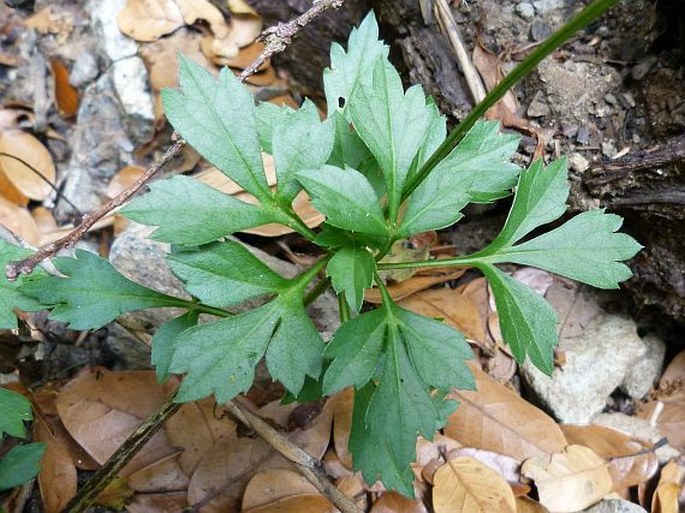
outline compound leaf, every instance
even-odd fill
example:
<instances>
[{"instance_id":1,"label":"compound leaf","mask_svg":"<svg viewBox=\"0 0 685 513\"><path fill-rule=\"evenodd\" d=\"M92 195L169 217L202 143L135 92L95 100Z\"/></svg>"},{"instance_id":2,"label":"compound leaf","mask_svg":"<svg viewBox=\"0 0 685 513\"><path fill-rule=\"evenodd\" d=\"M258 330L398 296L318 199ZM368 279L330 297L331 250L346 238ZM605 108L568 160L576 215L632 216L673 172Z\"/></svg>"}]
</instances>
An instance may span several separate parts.
<instances>
[{"instance_id":1,"label":"compound leaf","mask_svg":"<svg viewBox=\"0 0 685 513\"><path fill-rule=\"evenodd\" d=\"M519 364L522 364L527 356L536 367L549 376L553 370L553 350L558 341L556 327L558 320L554 310L544 298L525 285L499 270L495 266L487 264L477 265L485 275L494 293L501 330L503 338L511 348L512 353Z\"/></svg>"},{"instance_id":2,"label":"compound leaf","mask_svg":"<svg viewBox=\"0 0 685 513\"><path fill-rule=\"evenodd\" d=\"M376 269L376 262L374 257L366 248L358 246L346 246L335 253L329 262L327 268L327 274L331 279L334 288L338 294L343 292L352 311L356 313L360 310L363 302L364 290L372 285L374 273Z\"/></svg>"},{"instance_id":3,"label":"compound leaf","mask_svg":"<svg viewBox=\"0 0 685 513\"><path fill-rule=\"evenodd\" d=\"M489 202L508 195L515 182L520 170L510 160L518 145L519 137L512 135L499 133L499 123L493 121L479 121L474 126L444 160L440 162L412 194L409 199L400 230L403 236L446 227L458 221L462 216L460 212L469 202L482 203Z\"/></svg>"},{"instance_id":4,"label":"compound leaf","mask_svg":"<svg viewBox=\"0 0 685 513\"><path fill-rule=\"evenodd\" d=\"M24 294L17 289L28 280L22 274L14 281L9 281L6 276L4 271L6 266L11 262L20 260L30 255L32 251L15 246L5 241L0 239L0 329L16 329L18 325L16 316L14 312L15 308L25 311L38 311L45 308L40 302L35 299ZM30 276L32 280L37 281L48 275L41 269L37 267Z\"/></svg>"},{"instance_id":5,"label":"compound leaf","mask_svg":"<svg viewBox=\"0 0 685 513\"><path fill-rule=\"evenodd\" d=\"M163 89L162 95L166 116L173 127L205 158L246 190L260 199L271 198L271 192L266 179L263 167L255 114L254 98L247 88L239 82L230 69L225 66L221 71L217 81L210 72L181 55L179 67L180 71L179 79L181 90Z\"/></svg>"},{"instance_id":6,"label":"compound leaf","mask_svg":"<svg viewBox=\"0 0 685 513\"><path fill-rule=\"evenodd\" d=\"M404 183L415 156L421 145L428 127L431 112L426 103L426 99L420 86L413 86L404 92L399 74L385 58L378 58L375 63L371 74L361 80L351 96L348 111L357 132L380 165L385 180L391 217L398 209Z\"/></svg>"},{"instance_id":7,"label":"compound leaf","mask_svg":"<svg viewBox=\"0 0 685 513\"><path fill-rule=\"evenodd\" d=\"M0 460L0 491L7 490L22 484L35 477L38 473L40 469L40 461L45 451L46 445L43 443L29 443L16 446L9 450Z\"/></svg>"},{"instance_id":8,"label":"compound leaf","mask_svg":"<svg viewBox=\"0 0 685 513\"><path fill-rule=\"evenodd\" d=\"M167 259L173 272L186 283L186 290L206 304L218 307L231 306L262 295L275 293L288 287L288 281L273 271L241 244L234 241L229 240L202 247L199 251L192 251L170 254Z\"/></svg>"},{"instance_id":9,"label":"compound leaf","mask_svg":"<svg viewBox=\"0 0 685 513\"><path fill-rule=\"evenodd\" d=\"M18 438L26 437L24 422L32 420L31 403L24 397L20 394L2 387L0 387L0 441L5 433Z\"/></svg>"},{"instance_id":10,"label":"compound leaf","mask_svg":"<svg viewBox=\"0 0 685 513\"><path fill-rule=\"evenodd\" d=\"M328 116L332 117L334 112L342 113L346 111L350 99L363 77L368 76L377 60L386 58L388 54L388 47L379 38L378 27L374 13L371 11L357 28L353 28L349 38L347 53L337 42L331 45L330 55L331 63L330 68L325 69L323 75L324 87L328 108Z\"/></svg>"},{"instance_id":11,"label":"compound leaf","mask_svg":"<svg viewBox=\"0 0 685 513\"><path fill-rule=\"evenodd\" d=\"M170 243L193 245L208 243L235 232L268 223L275 220L264 208L246 203L189 177L178 175L171 178L153 183L150 187L150 192L136 199L122 210L123 214L134 221L158 227L152 237L157 240Z\"/></svg>"},{"instance_id":12,"label":"compound leaf","mask_svg":"<svg viewBox=\"0 0 685 513\"><path fill-rule=\"evenodd\" d=\"M348 230L375 236L381 245L388 235L387 226L377 197L372 187L366 178L359 172L349 167L341 168L326 165L316 170L306 170L298 173L298 178L312 198L313 203L327 218L327 222L331 225Z\"/></svg>"},{"instance_id":13,"label":"compound leaf","mask_svg":"<svg viewBox=\"0 0 685 513\"><path fill-rule=\"evenodd\" d=\"M151 362L155 367L156 374L158 382L162 383L170 377L169 367L178 341L178 335L187 329L191 328L197 324L199 315L196 311L190 311L185 314L168 321L157 328L151 342L152 349L151 358Z\"/></svg>"},{"instance_id":14,"label":"compound leaf","mask_svg":"<svg viewBox=\"0 0 685 513\"><path fill-rule=\"evenodd\" d=\"M626 280L632 276L631 270L622 261L633 257L643 247L628 235L623 233L615 233L622 225L622 218L612 214L605 214L603 210L590 210L576 216L557 228L522 244L501 249L491 261L496 262L510 262L537 267L599 288L611 289L618 288L619 282Z\"/></svg>"},{"instance_id":15,"label":"compound leaf","mask_svg":"<svg viewBox=\"0 0 685 513\"><path fill-rule=\"evenodd\" d=\"M88 251L76 250L76 258L54 258L55 267L67 278L48 276L35 281L29 280L18 288L21 292L34 298L52 309L51 319L69 324L72 329L79 330L100 328L124 313L145 308L176 306L184 306L183 301L160 293L133 282L124 277L106 260Z\"/></svg>"}]
</instances>

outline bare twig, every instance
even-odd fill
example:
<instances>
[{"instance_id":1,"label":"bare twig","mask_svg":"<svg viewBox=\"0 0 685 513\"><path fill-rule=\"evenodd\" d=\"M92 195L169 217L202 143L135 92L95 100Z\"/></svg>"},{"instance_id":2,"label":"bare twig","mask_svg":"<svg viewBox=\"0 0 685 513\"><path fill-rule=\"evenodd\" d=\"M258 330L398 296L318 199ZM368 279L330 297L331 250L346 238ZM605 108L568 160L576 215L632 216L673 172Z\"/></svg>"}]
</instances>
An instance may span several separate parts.
<instances>
[{"instance_id":1,"label":"bare twig","mask_svg":"<svg viewBox=\"0 0 685 513\"><path fill-rule=\"evenodd\" d=\"M249 66L243 71L239 77L242 82L256 72L272 56L285 50L287 46L291 43L293 36L310 23L318 16L326 10L338 9L344 4L344 0L314 0L312 7L298 17L286 23L281 22L276 25L265 30L259 38L265 43L265 48L261 55Z\"/></svg>"},{"instance_id":2,"label":"bare twig","mask_svg":"<svg viewBox=\"0 0 685 513\"><path fill-rule=\"evenodd\" d=\"M251 405L243 398L237 398L225 405L228 411L244 424L253 430L273 448L292 463L303 476L308 480L335 506L343 513L362 513L362 511L355 503L332 484L322 468L320 461L310 455L289 440L277 430L252 411Z\"/></svg>"}]
</instances>

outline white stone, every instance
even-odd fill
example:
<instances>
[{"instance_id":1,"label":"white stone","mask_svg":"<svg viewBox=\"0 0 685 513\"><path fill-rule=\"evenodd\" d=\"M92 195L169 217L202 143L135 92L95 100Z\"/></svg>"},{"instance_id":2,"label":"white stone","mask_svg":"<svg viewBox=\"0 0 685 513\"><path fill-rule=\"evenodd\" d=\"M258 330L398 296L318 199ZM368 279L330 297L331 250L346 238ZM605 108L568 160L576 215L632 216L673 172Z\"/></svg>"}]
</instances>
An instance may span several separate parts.
<instances>
[{"instance_id":1,"label":"white stone","mask_svg":"<svg viewBox=\"0 0 685 513\"><path fill-rule=\"evenodd\" d=\"M646 396L661 375L666 349L666 345L661 339L651 334L644 337L642 340L646 348L646 354L635 363L629 370L621 386L622 389L631 397L638 400Z\"/></svg>"},{"instance_id":2,"label":"white stone","mask_svg":"<svg viewBox=\"0 0 685 513\"><path fill-rule=\"evenodd\" d=\"M526 20L530 20L534 17L535 13L535 9L531 3L523 2L516 5L515 11L522 19Z\"/></svg>"},{"instance_id":3,"label":"white stone","mask_svg":"<svg viewBox=\"0 0 685 513\"><path fill-rule=\"evenodd\" d=\"M581 154L577 152L573 152L569 157L570 167L575 171L581 173L588 169L590 165L588 160Z\"/></svg>"},{"instance_id":4,"label":"white stone","mask_svg":"<svg viewBox=\"0 0 685 513\"><path fill-rule=\"evenodd\" d=\"M632 320L619 316L602 313L597 315L579 336L563 339L559 345L565 356L565 363L562 368L556 368L551 377L542 373L528 361L522 367L524 378L549 411L561 422L576 424L587 424L593 416L602 411L610 394L622 384L629 370L646 352L646 347L638 335L635 324Z\"/></svg>"},{"instance_id":5,"label":"white stone","mask_svg":"<svg viewBox=\"0 0 685 513\"><path fill-rule=\"evenodd\" d=\"M604 500L585 510L584 513L647 513L646 510L637 504L621 499L611 499L607 500Z\"/></svg>"},{"instance_id":6,"label":"white stone","mask_svg":"<svg viewBox=\"0 0 685 513\"><path fill-rule=\"evenodd\" d=\"M560 9L564 7L564 0L539 0L534 2L533 3L537 14L543 14L556 9Z\"/></svg>"},{"instance_id":7,"label":"white stone","mask_svg":"<svg viewBox=\"0 0 685 513\"><path fill-rule=\"evenodd\" d=\"M119 29L117 22L117 16L124 6L127 0L91 0L88 5L95 30L101 45L107 56L113 61L132 56L137 54L138 46L136 42L122 33Z\"/></svg>"},{"instance_id":8,"label":"white stone","mask_svg":"<svg viewBox=\"0 0 685 513\"><path fill-rule=\"evenodd\" d=\"M148 83L148 74L142 59L136 56L133 56L113 62L110 71L114 88L127 115L138 116L146 120L154 120L153 106L153 102Z\"/></svg>"}]
</instances>

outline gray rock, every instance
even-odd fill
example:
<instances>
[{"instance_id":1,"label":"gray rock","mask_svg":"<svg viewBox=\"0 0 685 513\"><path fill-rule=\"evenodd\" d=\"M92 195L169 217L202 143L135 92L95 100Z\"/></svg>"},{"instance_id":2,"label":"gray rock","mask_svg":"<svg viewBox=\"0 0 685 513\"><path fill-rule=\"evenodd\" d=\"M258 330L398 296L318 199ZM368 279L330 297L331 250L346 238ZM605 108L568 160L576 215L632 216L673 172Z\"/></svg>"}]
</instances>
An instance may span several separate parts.
<instances>
[{"instance_id":1,"label":"gray rock","mask_svg":"<svg viewBox=\"0 0 685 513\"><path fill-rule=\"evenodd\" d=\"M647 350L645 355L636 362L629 370L621 386L622 389L632 398L638 400L643 398L660 378L666 350L666 344L660 339L654 335L649 334L642 339Z\"/></svg>"},{"instance_id":2,"label":"gray rock","mask_svg":"<svg viewBox=\"0 0 685 513\"><path fill-rule=\"evenodd\" d=\"M645 509L634 503L620 499L612 499L608 500L604 500L585 510L584 513L647 513Z\"/></svg>"},{"instance_id":3,"label":"gray rock","mask_svg":"<svg viewBox=\"0 0 685 513\"><path fill-rule=\"evenodd\" d=\"M524 378L545 406L562 422L576 424L587 424L593 416L602 411L610 394L621 385L630 369L646 352L645 345L637 334L635 323L631 320L619 316L602 313L594 318L580 336L564 338L560 343L560 349L564 352L566 361L563 367L555 369L551 378L538 370L528 361L522 367Z\"/></svg>"},{"instance_id":4,"label":"gray rock","mask_svg":"<svg viewBox=\"0 0 685 513\"><path fill-rule=\"evenodd\" d=\"M533 41L538 42L544 41L546 39L552 34L552 28L546 23L540 20L535 20L532 24L530 30L530 34Z\"/></svg>"},{"instance_id":5,"label":"gray rock","mask_svg":"<svg viewBox=\"0 0 685 513\"><path fill-rule=\"evenodd\" d=\"M69 75L69 82L75 87L81 87L91 82L97 78L99 72L97 59L94 54L87 52L83 52L78 56L73 65Z\"/></svg>"},{"instance_id":6,"label":"gray rock","mask_svg":"<svg viewBox=\"0 0 685 513\"><path fill-rule=\"evenodd\" d=\"M149 139L152 135L154 128L153 100L149 86L148 72L141 58L134 56L113 62L109 71L115 91L128 118L127 120L129 135L136 142L141 142Z\"/></svg>"},{"instance_id":7,"label":"gray rock","mask_svg":"<svg viewBox=\"0 0 685 513\"><path fill-rule=\"evenodd\" d=\"M600 413L592 419L592 423L621 430L639 439L645 440L651 443L655 443L659 441L663 438L658 426L650 424L649 420L627 415L619 412L614 412L610 413ZM664 464L670 460L680 457L681 453L676 449L666 444L656 449L655 453L660 463Z\"/></svg>"},{"instance_id":8,"label":"gray rock","mask_svg":"<svg viewBox=\"0 0 685 513\"><path fill-rule=\"evenodd\" d=\"M564 0L538 0L533 2L533 5L537 14L543 14L556 9L560 9L564 7Z\"/></svg>"},{"instance_id":9,"label":"gray rock","mask_svg":"<svg viewBox=\"0 0 685 513\"><path fill-rule=\"evenodd\" d=\"M96 35L104 52L111 61L116 61L120 59L136 55L138 50L138 46L136 42L120 32L117 22L117 17L127 0L90 0L88 3L88 8L91 14L92 23Z\"/></svg>"},{"instance_id":10,"label":"gray rock","mask_svg":"<svg viewBox=\"0 0 685 513\"><path fill-rule=\"evenodd\" d=\"M535 13L535 9L531 3L523 2L516 5L515 10L516 14L520 16L523 20L530 20L534 17Z\"/></svg>"},{"instance_id":11,"label":"gray rock","mask_svg":"<svg viewBox=\"0 0 685 513\"><path fill-rule=\"evenodd\" d=\"M577 172L581 173L585 171L589 168L589 161L581 154L577 152L573 152L569 157L570 167Z\"/></svg>"},{"instance_id":12,"label":"gray rock","mask_svg":"<svg viewBox=\"0 0 685 513\"><path fill-rule=\"evenodd\" d=\"M527 109L527 115L530 117L542 117L550 115L550 109L545 99L544 94L540 91L538 91L533 98Z\"/></svg>"}]
</instances>

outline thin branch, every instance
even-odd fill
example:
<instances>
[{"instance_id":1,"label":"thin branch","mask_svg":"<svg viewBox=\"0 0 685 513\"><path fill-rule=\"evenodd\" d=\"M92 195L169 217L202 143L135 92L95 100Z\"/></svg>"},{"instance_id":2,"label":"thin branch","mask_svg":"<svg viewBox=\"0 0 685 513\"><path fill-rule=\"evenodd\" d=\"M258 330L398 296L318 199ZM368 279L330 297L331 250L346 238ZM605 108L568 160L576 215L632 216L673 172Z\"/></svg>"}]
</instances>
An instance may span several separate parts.
<instances>
[{"instance_id":1,"label":"thin branch","mask_svg":"<svg viewBox=\"0 0 685 513\"><path fill-rule=\"evenodd\" d=\"M249 66L243 71L239 77L241 82L258 71L261 66L270 58L275 54L283 52L291 42L293 36L297 34L300 30L309 24L324 11L338 9L344 4L344 0L314 0L312 7L298 17L286 23L281 22L276 25L265 30L259 38L265 43L265 48L261 55Z\"/></svg>"},{"instance_id":2,"label":"thin branch","mask_svg":"<svg viewBox=\"0 0 685 513\"><path fill-rule=\"evenodd\" d=\"M292 463L303 476L308 480L335 506L343 513L362 513L362 511L355 503L332 484L322 468L320 461L310 455L293 443L259 416L251 411L251 407L244 398L237 398L225 405L226 409L239 420L254 431L273 448Z\"/></svg>"}]
</instances>

